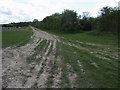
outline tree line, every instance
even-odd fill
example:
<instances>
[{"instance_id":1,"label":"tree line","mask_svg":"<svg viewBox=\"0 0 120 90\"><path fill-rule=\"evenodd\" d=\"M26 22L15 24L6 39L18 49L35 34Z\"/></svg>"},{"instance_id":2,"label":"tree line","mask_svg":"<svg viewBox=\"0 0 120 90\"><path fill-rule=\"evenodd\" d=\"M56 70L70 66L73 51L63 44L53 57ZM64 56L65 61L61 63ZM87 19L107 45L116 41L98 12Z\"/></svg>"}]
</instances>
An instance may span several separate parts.
<instances>
[{"instance_id":1,"label":"tree line","mask_svg":"<svg viewBox=\"0 0 120 90\"><path fill-rule=\"evenodd\" d=\"M88 12L83 12L83 14L82 15L78 15L76 11L72 10L65 9L62 13L55 13L49 16L45 17L42 21L38 21L37 19L34 19L33 22L27 22L13 23L2 25L5 26L26 26L31 25L38 28L45 30L53 30L65 33L75 33L83 31L97 30L101 32L114 32L114 33L118 32L118 30L119 24L118 26L120 19L120 10L116 7L112 8L107 6L105 7L103 7L99 12L99 16L95 17L97 18L90 17L90 13Z\"/></svg>"},{"instance_id":2,"label":"tree line","mask_svg":"<svg viewBox=\"0 0 120 90\"><path fill-rule=\"evenodd\" d=\"M61 13L63 14L57 13L56 13L46 17L41 21L40 22L36 20L33 20L32 26L34 26L41 29L52 30L61 31L59 32L68 33L73 33L80 32L82 30L89 31L87 30L92 30L92 25L94 18L86 16L90 13L88 12L84 12L84 15L82 19L80 14L79 17L76 12L74 10L70 10L66 9Z\"/></svg>"},{"instance_id":3,"label":"tree line","mask_svg":"<svg viewBox=\"0 0 120 90\"><path fill-rule=\"evenodd\" d=\"M34 19L32 25L38 28L43 29L50 30L54 30L67 33L74 33L84 31L97 30L101 32L111 32L116 33L118 32L118 28L119 24L118 26L120 19L120 10L116 7L112 8L107 6L105 7L103 7L99 12L99 16L95 18L91 17L90 18L90 13L88 12L83 12L83 15L78 15L74 10L70 10L66 9L60 14L61 13L56 13L46 17L41 21L39 22L38 20Z\"/></svg>"}]
</instances>

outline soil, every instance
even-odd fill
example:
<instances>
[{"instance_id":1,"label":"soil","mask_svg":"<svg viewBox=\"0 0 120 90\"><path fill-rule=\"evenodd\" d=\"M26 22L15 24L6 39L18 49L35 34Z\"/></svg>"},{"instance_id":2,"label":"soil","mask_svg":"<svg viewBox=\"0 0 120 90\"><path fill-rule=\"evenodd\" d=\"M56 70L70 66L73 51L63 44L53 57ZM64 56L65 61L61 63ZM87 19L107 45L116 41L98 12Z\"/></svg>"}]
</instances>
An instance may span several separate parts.
<instances>
[{"instance_id":1,"label":"soil","mask_svg":"<svg viewBox=\"0 0 120 90\"><path fill-rule=\"evenodd\" d=\"M8 47L3 49L2 52L2 64L1 63L0 65L2 65L2 76L3 81L2 84L3 88L30 88L34 86L34 83L38 82L38 87L45 87L45 82L49 74L48 71L50 70L46 70L50 67L49 64L50 60L51 62L52 54L51 56L47 56L49 50L52 44L52 42L56 42L58 39L58 37L54 35L48 33L40 30L38 30L35 28L31 27L33 30L33 36L31 36L31 41L25 45L20 47ZM42 56L42 59L40 64L35 66L35 69L31 70L32 64L26 62L27 57L28 57L34 53L34 48L38 46L42 41L43 40L49 40L50 42L46 50ZM39 69L40 71L41 64L47 59L46 67L44 71L38 79L38 80L36 79ZM55 46L54 47L55 49Z\"/></svg>"},{"instance_id":2,"label":"soil","mask_svg":"<svg viewBox=\"0 0 120 90\"><path fill-rule=\"evenodd\" d=\"M112 60L109 58L102 55L111 55L111 58L119 59L118 58L116 55L116 52L108 52L108 50L101 50L93 49L89 47L85 47L78 45L80 44L75 44L68 41L65 41L61 39L58 36L50 34L46 32L33 27L31 27L33 31L33 36L32 34L30 42L23 46L18 47L14 46L1 49L3 50L0 49L0 54L2 58L0 60L0 71L0 83L2 86L2 88L45 88L49 86L49 84L50 84L52 88L61 88L60 84L62 83L61 76L62 78L62 72L61 61L63 57L58 55L56 57L57 47L58 42L62 42L62 43L72 47L76 47L78 49L84 50L97 57L106 60ZM76 87L77 75L74 71L72 66L68 63L67 65L66 63L67 68L68 78L70 82L70 84L72 88ZM36 63L35 61L31 62L32 63L27 62L27 58L30 57L36 53L35 48L37 48L37 46L41 45L43 41L46 41L46 43L44 47L43 46L43 50L39 51L35 57L35 59L39 61L39 62ZM80 69L83 74L86 73L85 69L83 65L80 61L81 60L77 60L78 65ZM91 43L86 43L78 41L79 43L93 46L102 47L102 45ZM92 64L95 68L99 68L99 66L97 63L93 62L91 62L91 66ZM49 83L48 84L49 78L50 80L52 75L53 82ZM72 52L75 54L76 54L76 52Z\"/></svg>"}]
</instances>

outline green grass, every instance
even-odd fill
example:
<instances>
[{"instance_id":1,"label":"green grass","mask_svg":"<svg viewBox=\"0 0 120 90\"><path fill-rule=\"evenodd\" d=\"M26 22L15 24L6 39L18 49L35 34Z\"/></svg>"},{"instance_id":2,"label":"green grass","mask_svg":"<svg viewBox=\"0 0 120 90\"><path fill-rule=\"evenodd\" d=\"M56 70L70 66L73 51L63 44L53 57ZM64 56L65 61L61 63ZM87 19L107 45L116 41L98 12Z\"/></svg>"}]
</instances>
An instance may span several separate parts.
<instances>
[{"instance_id":1,"label":"green grass","mask_svg":"<svg viewBox=\"0 0 120 90\"><path fill-rule=\"evenodd\" d=\"M52 30L44 30L46 31L53 34L57 35L61 37L64 37L65 39L74 41L78 40L84 42L98 43L99 44L109 45L113 46L118 47L118 35L116 34L108 33L102 32L104 33L96 31L92 31L77 33L70 34L66 33L62 33Z\"/></svg>"},{"instance_id":2,"label":"green grass","mask_svg":"<svg viewBox=\"0 0 120 90\"><path fill-rule=\"evenodd\" d=\"M2 47L6 47L15 45L18 46L24 45L29 42L30 38L30 37L32 34L32 30L23 30L25 31L21 30L16 30L18 31L12 30L7 31L9 30L4 30L6 31L2 31Z\"/></svg>"},{"instance_id":3,"label":"green grass","mask_svg":"<svg viewBox=\"0 0 120 90\"><path fill-rule=\"evenodd\" d=\"M64 71L62 71L63 73L63 77L62 75L63 81L62 83L68 84L68 82L69 82L67 77L66 77L68 72L67 72L66 68L66 64L68 63L70 64L77 75L78 77L77 76L77 81L76 83L77 87L82 88L111 88L109 87L113 88L118 87L118 66L117 68L118 63L115 61L108 61L101 59L100 59L96 57L92 54L91 54L86 51L78 49L74 47L70 47L70 46L64 44L60 44L62 49L61 54L63 57L63 62L62 64L64 65L63 68ZM85 71L85 73L84 73L81 71L79 66L78 65L77 60L78 60L82 63L83 67L83 68ZM94 62L97 63L98 67L99 68L97 68L90 63ZM71 87L68 85L66 86L62 86L65 87ZM72 53L75 52L76 52L76 54ZM110 63L111 62L113 63Z\"/></svg>"},{"instance_id":4,"label":"green grass","mask_svg":"<svg viewBox=\"0 0 120 90\"><path fill-rule=\"evenodd\" d=\"M96 54L89 53L92 51L97 51L102 50L106 52L107 53L111 52L112 53L117 52L116 46L117 48L118 46L118 36L114 34L108 33L97 33L93 31L85 32L74 34L64 34L50 30L48 31L47 29L47 32L57 35L65 38L62 38L62 41L66 42L70 42L83 47L89 49L88 51L86 50L79 49L73 46L70 46L66 44L58 43L57 50L58 48L56 55L62 57L61 61L62 75L61 79L62 81L60 85L64 88L69 88L71 87L70 82L68 76L68 71L66 66L68 62L68 64L70 64L74 71L77 75L77 79L76 84L77 88L114 88L119 87L118 84L118 60L113 58L108 55L100 54L102 53L97 53L97 54L110 59L110 60L101 59L97 57L96 58ZM96 46L98 45L95 46L89 45L83 43L83 44L76 42L76 40L78 40L82 42L95 43L100 45ZM83 67L84 71L84 72L81 71L79 66L78 65L78 60L80 61ZM97 67L96 67L90 63L95 63L99 66ZM111 49L106 49L109 48ZM75 52L77 53L74 53Z\"/></svg>"},{"instance_id":5,"label":"green grass","mask_svg":"<svg viewBox=\"0 0 120 90\"><path fill-rule=\"evenodd\" d=\"M118 60L112 58L108 55L100 54L102 53L96 53L104 57L110 58L109 62L108 60L101 59L95 56L96 54L89 53L89 51L84 50L76 48L77 47L67 45L60 42L57 42L57 47L55 57L56 59L58 55L59 56L61 57L61 61L60 65L62 70L61 82L60 86L63 88L69 88L71 87L70 82L68 77L69 71L67 68L67 64L70 64L73 70L77 75L77 77L75 85L78 88L117 88L118 86ZM98 34L94 34L90 32L85 32L74 34L64 34L52 31L46 31L52 33L61 37L64 37L63 41L69 42L73 43L77 45L81 45L82 47L89 48L90 51L105 50L101 48L108 48L107 46L104 47L100 46L93 46L76 42L76 40L83 42L97 43L103 45L110 45L112 47L112 53L114 50L114 47L117 47L118 41L117 36L113 35L115 34L108 33ZM3 31L3 46L5 46L18 45L19 43L26 42L26 37L29 38L31 34L31 31ZM38 59L35 58L35 56L40 54L42 55L46 50L47 49L50 42L51 41L47 42L46 40L43 40L35 49L35 53L31 56L27 58L27 61L31 62L36 61L34 62L40 63L40 58ZM46 84L48 88L52 86L53 82L53 77L55 73L58 73L55 71L57 63L55 60L54 63L51 63L51 69L50 74L47 80L47 82ZM82 64L84 71L85 72L81 71L81 66L80 68L78 64L77 60L78 61ZM43 67L39 72L38 77L39 77L42 72L43 74L44 68L44 64ZM52 47L54 46L51 46L47 56L51 54L52 52ZM96 67L90 63L95 63L99 66L97 67ZM38 82L34 83L33 87L37 87L38 83L36 83ZM110 52L107 49L106 50L106 52ZM46 62L45 60L43 64ZM34 69L33 67L30 69Z\"/></svg>"},{"instance_id":6,"label":"green grass","mask_svg":"<svg viewBox=\"0 0 120 90\"><path fill-rule=\"evenodd\" d=\"M64 37L71 40L78 40L84 42L98 43L101 44L110 45L117 46L118 45L118 41L117 38L118 40L117 36L109 34L99 35L92 35L85 32L84 33L74 34L67 34L62 36Z\"/></svg>"}]
</instances>

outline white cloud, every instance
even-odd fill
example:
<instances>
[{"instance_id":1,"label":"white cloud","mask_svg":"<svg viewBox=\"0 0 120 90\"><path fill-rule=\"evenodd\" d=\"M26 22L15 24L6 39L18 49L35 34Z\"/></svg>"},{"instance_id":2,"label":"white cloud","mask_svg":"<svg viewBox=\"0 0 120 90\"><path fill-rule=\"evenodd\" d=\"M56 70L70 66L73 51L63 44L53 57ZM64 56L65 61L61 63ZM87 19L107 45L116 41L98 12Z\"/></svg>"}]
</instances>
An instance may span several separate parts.
<instances>
[{"instance_id":1,"label":"white cloud","mask_svg":"<svg viewBox=\"0 0 120 90\"><path fill-rule=\"evenodd\" d=\"M36 18L37 19L42 20L43 18L56 12L61 12L65 9L74 9L78 13L80 14L85 11L90 11L92 16L97 16L97 13L100 8L104 6L116 6L118 1L119 0L59 0L61 1L55 0L0 0L0 23L8 23L12 22L27 21L31 21Z\"/></svg>"},{"instance_id":2,"label":"white cloud","mask_svg":"<svg viewBox=\"0 0 120 90\"><path fill-rule=\"evenodd\" d=\"M92 14L90 15L95 17L98 16L98 13L102 7L108 6L112 7L116 7L118 3L119 0L88 0L90 1L86 0L82 0L84 1L82 2L83 1L79 0L82 1L80 2L85 4L88 3L88 6L82 7L81 8L82 11L77 11L81 14L83 13L81 12L88 11ZM93 5L89 6L89 2L90 4L95 3ZM88 2L87 3L87 1L88 1Z\"/></svg>"},{"instance_id":3,"label":"white cloud","mask_svg":"<svg viewBox=\"0 0 120 90\"><path fill-rule=\"evenodd\" d=\"M5 23L10 22L22 21L29 20L34 20L32 19L36 18L40 20L41 20L45 17L56 12L60 12L61 11L65 8L68 8L67 5L59 3L53 4L53 3L49 1L50 2L43 0L29 0L26 2L23 1L19 2L17 1L19 0L2 0L0 4L0 9L1 7L0 12L1 12L0 15L0 23L3 23L5 20ZM12 13L12 15L10 14L8 13ZM9 11L11 12L8 12Z\"/></svg>"},{"instance_id":4,"label":"white cloud","mask_svg":"<svg viewBox=\"0 0 120 90\"><path fill-rule=\"evenodd\" d=\"M2 0L0 4L0 23L4 23L15 22L24 21L26 19L30 19L30 17L26 15L28 14L26 13L22 12L25 10L23 10L25 6L24 4L20 4L13 1L14 0L9 0L9 3L8 0Z\"/></svg>"},{"instance_id":5,"label":"white cloud","mask_svg":"<svg viewBox=\"0 0 120 90\"><path fill-rule=\"evenodd\" d=\"M97 16L99 14L95 12L101 11L100 10L101 8L106 6L115 7L117 6L118 0L101 0L101 1L96 3L95 7L91 10L92 14L92 16Z\"/></svg>"}]
</instances>

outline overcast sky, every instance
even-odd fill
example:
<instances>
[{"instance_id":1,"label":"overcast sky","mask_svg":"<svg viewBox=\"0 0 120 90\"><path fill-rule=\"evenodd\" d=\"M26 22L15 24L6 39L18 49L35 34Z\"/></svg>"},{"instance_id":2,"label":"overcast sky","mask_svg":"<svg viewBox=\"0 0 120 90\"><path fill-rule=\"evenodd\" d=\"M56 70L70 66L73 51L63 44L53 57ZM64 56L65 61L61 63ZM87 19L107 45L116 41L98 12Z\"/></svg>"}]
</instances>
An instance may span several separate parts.
<instances>
[{"instance_id":1,"label":"overcast sky","mask_svg":"<svg viewBox=\"0 0 120 90\"><path fill-rule=\"evenodd\" d=\"M82 14L82 12L87 11L88 11L92 14L90 15L96 17L98 15L98 11L99 11L101 7L105 6L109 6L114 7L118 5L118 1L120 0L0 0L0 24L5 23L17 22L26 21L32 21L34 19L42 20L43 18L52 14L56 12L60 13L65 9L75 10L78 14Z\"/></svg>"}]
</instances>

